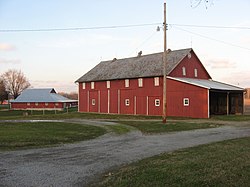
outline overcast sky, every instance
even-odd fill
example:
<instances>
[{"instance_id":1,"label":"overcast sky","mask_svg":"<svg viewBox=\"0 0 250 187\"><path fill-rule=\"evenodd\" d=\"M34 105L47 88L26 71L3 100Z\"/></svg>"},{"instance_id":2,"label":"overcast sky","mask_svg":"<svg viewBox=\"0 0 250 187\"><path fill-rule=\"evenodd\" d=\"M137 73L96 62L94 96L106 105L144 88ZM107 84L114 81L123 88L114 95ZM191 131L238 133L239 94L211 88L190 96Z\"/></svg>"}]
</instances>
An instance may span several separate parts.
<instances>
[{"instance_id":1,"label":"overcast sky","mask_svg":"<svg viewBox=\"0 0 250 187\"><path fill-rule=\"evenodd\" d=\"M162 27L163 17L163 6L164 0L60 0L0 0L0 74L10 69L21 69L25 74L33 87L53 87L58 91L72 92L77 90L77 85L73 82L101 61L117 58L135 57L140 50L145 54L163 51L163 31L157 32L156 26ZM168 41L167 46L172 50L192 47L214 80L221 81L243 87L250 87L250 0L229 1L225 0L214 0L206 5L202 3L195 8L196 0L167 0ZM72 31L22 32L17 30L59 29L77 28L93 28ZM94 29L98 27L121 26L137 25L138 24L153 24L149 26ZM183 25L237 27L235 28L227 28L188 27ZM4 32L9 29L16 32Z\"/></svg>"}]
</instances>

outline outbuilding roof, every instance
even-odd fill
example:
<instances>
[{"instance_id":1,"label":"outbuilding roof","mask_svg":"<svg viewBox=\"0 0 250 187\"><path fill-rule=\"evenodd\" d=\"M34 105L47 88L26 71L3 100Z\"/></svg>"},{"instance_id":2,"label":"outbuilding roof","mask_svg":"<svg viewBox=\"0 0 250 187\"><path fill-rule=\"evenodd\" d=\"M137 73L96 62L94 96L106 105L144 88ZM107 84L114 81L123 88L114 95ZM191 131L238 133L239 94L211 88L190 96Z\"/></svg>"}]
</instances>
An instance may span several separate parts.
<instances>
[{"instance_id":1,"label":"outbuilding roof","mask_svg":"<svg viewBox=\"0 0 250 187\"><path fill-rule=\"evenodd\" d=\"M195 85L201 87L211 90L224 91L244 91L244 89L236 86L231 85L216 81L209 79L210 80L201 79L185 78L167 77L167 78L178 81L183 82L189 84Z\"/></svg>"},{"instance_id":2,"label":"outbuilding roof","mask_svg":"<svg viewBox=\"0 0 250 187\"><path fill-rule=\"evenodd\" d=\"M77 80L76 82L83 82L98 81L111 80L131 78L148 77L159 76L163 76L163 52L152 54L129 58L119 59L115 59L108 61L103 61L101 62L88 72ZM167 75L171 73L174 68L181 62L183 58L189 54L193 50L190 48L186 49L168 51L167 60L167 70L166 68Z\"/></svg>"},{"instance_id":3,"label":"outbuilding roof","mask_svg":"<svg viewBox=\"0 0 250 187\"><path fill-rule=\"evenodd\" d=\"M66 102L75 102L75 100L71 100L56 93L56 91L52 88L41 88L37 89L32 88L34 89L27 89L22 92L15 100L11 101L12 103L29 102Z\"/></svg>"}]
</instances>

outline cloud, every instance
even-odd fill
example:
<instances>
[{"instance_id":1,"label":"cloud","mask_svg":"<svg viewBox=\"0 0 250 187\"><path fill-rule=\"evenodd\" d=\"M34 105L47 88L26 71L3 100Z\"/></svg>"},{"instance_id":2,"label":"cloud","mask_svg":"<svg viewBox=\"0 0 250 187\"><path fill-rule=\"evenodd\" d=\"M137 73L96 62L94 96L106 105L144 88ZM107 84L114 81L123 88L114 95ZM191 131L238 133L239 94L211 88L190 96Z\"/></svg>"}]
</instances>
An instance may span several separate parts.
<instances>
[{"instance_id":1,"label":"cloud","mask_svg":"<svg viewBox=\"0 0 250 187\"><path fill-rule=\"evenodd\" d=\"M11 51L16 49L17 48L13 45L5 43L0 43L0 51Z\"/></svg>"},{"instance_id":2,"label":"cloud","mask_svg":"<svg viewBox=\"0 0 250 187\"><path fill-rule=\"evenodd\" d=\"M236 66L237 65L233 62L228 61L230 60L220 59L222 60L218 59L210 59L212 60L208 60L205 64L212 69L220 69L224 68L222 69L235 68Z\"/></svg>"},{"instance_id":3,"label":"cloud","mask_svg":"<svg viewBox=\"0 0 250 187\"><path fill-rule=\"evenodd\" d=\"M0 64L17 64L21 63L21 60L19 59L8 59L0 58Z\"/></svg>"}]
</instances>

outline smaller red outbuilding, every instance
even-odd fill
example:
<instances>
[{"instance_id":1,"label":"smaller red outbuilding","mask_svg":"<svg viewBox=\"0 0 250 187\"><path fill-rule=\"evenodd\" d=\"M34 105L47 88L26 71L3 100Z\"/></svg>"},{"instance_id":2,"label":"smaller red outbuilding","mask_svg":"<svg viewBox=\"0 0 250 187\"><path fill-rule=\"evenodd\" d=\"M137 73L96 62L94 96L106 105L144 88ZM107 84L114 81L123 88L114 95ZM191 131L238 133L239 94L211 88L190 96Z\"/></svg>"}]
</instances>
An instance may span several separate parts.
<instances>
[{"instance_id":1,"label":"smaller red outbuilding","mask_svg":"<svg viewBox=\"0 0 250 187\"><path fill-rule=\"evenodd\" d=\"M76 100L71 100L56 93L56 91L52 88L42 88L38 89L27 89L22 92L15 100L11 101L11 109L15 109L22 110L22 109L29 110L42 110L47 109L45 110L54 109L61 110L67 107L74 107L78 105L78 101Z\"/></svg>"}]
</instances>

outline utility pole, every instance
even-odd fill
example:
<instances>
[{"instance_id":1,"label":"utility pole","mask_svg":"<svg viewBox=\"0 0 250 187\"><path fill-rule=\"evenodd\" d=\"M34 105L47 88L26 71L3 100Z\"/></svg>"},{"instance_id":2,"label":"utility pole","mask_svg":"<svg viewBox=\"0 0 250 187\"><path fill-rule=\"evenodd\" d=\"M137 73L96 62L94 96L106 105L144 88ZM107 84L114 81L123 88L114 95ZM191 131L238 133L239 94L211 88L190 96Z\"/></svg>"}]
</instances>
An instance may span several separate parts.
<instances>
[{"instance_id":1,"label":"utility pole","mask_svg":"<svg viewBox=\"0 0 250 187\"><path fill-rule=\"evenodd\" d=\"M163 114L162 118L163 118L162 122L165 123L166 123L166 113L167 109L166 92L166 77L167 79L166 75L167 59L167 35L166 31L167 33L166 12L166 3L164 3L164 24L163 22L164 29L163 27L164 31L164 44L163 61Z\"/></svg>"}]
</instances>

